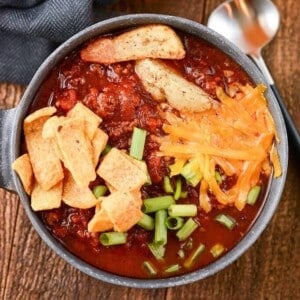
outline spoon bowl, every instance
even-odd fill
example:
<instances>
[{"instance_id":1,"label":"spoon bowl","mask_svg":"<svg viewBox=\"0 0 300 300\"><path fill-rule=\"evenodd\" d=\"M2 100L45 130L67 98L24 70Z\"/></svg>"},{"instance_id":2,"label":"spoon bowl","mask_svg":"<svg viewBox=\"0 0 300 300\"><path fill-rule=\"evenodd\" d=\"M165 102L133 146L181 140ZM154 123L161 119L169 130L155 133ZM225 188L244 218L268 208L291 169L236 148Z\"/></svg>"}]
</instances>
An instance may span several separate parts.
<instances>
[{"instance_id":1,"label":"spoon bowl","mask_svg":"<svg viewBox=\"0 0 300 300\"><path fill-rule=\"evenodd\" d=\"M238 45L241 50L247 54L252 55L259 55L262 48L264 46L272 40L276 34L278 30L280 22L280 15L275 5L269 0L260 1L262 0L233 0L225 2L214 10L208 21L208 26L221 34L235 44Z\"/></svg>"},{"instance_id":2,"label":"spoon bowl","mask_svg":"<svg viewBox=\"0 0 300 300\"><path fill-rule=\"evenodd\" d=\"M261 55L262 48L272 40L276 34L278 30L280 22L280 15L278 9L271 0L228 0L219 5L210 15L207 25L211 28L225 37L251 57L263 74L272 91L277 99L283 113L289 136L289 142L296 147L298 153L300 153L300 135L275 85L272 77Z\"/></svg>"}]
</instances>

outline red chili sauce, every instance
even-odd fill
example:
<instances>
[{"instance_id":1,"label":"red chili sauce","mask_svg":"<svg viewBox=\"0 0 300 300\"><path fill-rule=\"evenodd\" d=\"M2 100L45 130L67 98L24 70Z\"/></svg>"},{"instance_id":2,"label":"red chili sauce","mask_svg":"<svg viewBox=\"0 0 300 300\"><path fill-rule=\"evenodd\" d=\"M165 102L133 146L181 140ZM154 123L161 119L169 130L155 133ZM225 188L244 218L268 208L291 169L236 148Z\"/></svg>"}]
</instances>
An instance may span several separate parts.
<instances>
[{"instance_id":1,"label":"red chili sauce","mask_svg":"<svg viewBox=\"0 0 300 300\"><path fill-rule=\"evenodd\" d=\"M167 277L187 273L200 268L216 260L209 250L217 243L221 243L226 249L223 255L237 244L253 224L262 204L268 178L261 178L263 189L260 198L254 206L247 205L241 213L234 207L221 207L211 194L213 210L208 214L198 208L198 215L194 218L200 225L196 231L184 242L179 242L174 232L169 230L165 258L158 262L146 245L153 240L153 232L145 230L137 225L130 229L126 244L115 246L102 246L99 241L99 234L87 232L87 224L94 213L94 209L78 209L69 207L64 204L58 209L40 212L40 216L51 233L71 252L88 263L100 269L116 274L136 278L146 278L150 276L143 266L143 261L151 261L158 269L157 277ZM109 144L120 149L129 149L133 127L136 126L148 130L144 154L153 185L142 187L142 199L165 194L162 180L164 175L168 175L168 159L156 156L159 146L153 137L163 135L162 126L164 121L161 116L159 106L144 89L134 70L134 62L118 63L106 66L98 64L85 62L80 59L79 48L56 66L41 86L36 96L31 110L35 110L46 105L56 105L59 114L66 114L79 100L104 119L100 126L109 136ZM236 82L243 84L253 84L250 78L232 59L215 47L207 42L190 35L179 33L186 50L186 57L182 60L166 62L188 79L203 89L215 99L215 86L222 86L226 91L229 83ZM191 268L187 269L183 267L183 259L178 256L177 251L182 248L185 252L185 257L189 256L200 243L205 244L205 250ZM183 190L188 192L188 198L178 200L178 203L199 203L199 186L194 188L184 183ZM221 212L230 215L237 221L237 225L231 231L217 222L213 218ZM168 274L163 271L171 265L177 263L182 267L177 272ZM235 176L225 179L221 185L225 189L235 184ZM102 183L101 179L97 178L91 185Z\"/></svg>"}]
</instances>

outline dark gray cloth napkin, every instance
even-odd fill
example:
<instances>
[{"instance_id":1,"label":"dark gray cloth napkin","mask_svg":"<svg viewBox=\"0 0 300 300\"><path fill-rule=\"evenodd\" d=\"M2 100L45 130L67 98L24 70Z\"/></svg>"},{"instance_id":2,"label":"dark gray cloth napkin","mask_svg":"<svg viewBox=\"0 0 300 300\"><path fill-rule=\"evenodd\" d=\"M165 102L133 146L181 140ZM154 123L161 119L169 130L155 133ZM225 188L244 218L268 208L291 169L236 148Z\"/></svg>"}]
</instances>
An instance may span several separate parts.
<instances>
[{"instance_id":1,"label":"dark gray cloth napkin","mask_svg":"<svg viewBox=\"0 0 300 300\"><path fill-rule=\"evenodd\" d=\"M43 61L57 46L75 33L99 20L113 16L113 12L106 14L101 14L101 9L102 5L111 4L117 0L100 0L96 1L90 0L0 0L0 82L10 82L24 84L28 83L37 69Z\"/></svg>"}]
</instances>

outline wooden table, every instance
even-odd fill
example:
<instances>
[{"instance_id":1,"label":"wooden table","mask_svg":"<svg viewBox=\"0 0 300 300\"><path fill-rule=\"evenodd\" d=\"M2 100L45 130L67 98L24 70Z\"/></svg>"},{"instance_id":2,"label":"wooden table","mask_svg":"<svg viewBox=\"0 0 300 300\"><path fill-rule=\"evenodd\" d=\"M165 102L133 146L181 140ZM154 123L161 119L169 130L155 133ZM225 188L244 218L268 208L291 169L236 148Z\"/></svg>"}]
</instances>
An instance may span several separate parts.
<instances>
[{"instance_id":1,"label":"wooden table","mask_svg":"<svg viewBox=\"0 0 300 300\"><path fill-rule=\"evenodd\" d=\"M184 286L158 290L136 289L114 286L91 278L69 265L45 245L32 227L17 196L0 189L0 299L186 299L300 299L300 244L299 209L300 191L300 154L291 149L286 185L279 207L270 224L255 244L243 256L230 266L216 275L199 282ZM300 92L299 59L299 47L300 27L299 21L300 1L290 0L275 0L282 17L279 32L270 45L266 47L263 54L281 94L300 130L300 105L298 104ZM221 1L217 0L191 0L187 1L161 0L125 0L108 7L120 13L150 12L176 15L188 18L205 24L209 14ZM16 106L25 88L14 84L0 83L0 102L2 108Z\"/></svg>"}]
</instances>

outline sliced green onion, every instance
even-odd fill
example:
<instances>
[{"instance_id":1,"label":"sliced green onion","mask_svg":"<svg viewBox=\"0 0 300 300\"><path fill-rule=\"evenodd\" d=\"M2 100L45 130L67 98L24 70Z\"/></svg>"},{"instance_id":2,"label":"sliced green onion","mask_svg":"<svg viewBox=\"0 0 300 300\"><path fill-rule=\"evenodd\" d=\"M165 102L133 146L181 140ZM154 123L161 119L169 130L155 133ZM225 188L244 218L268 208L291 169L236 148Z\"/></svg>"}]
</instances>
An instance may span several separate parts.
<instances>
[{"instance_id":1,"label":"sliced green onion","mask_svg":"<svg viewBox=\"0 0 300 300\"><path fill-rule=\"evenodd\" d=\"M177 231L176 235L180 241L182 241L188 238L196 229L199 225L191 218L189 218L183 226Z\"/></svg>"},{"instance_id":2,"label":"sliced green onion","mask_svg":"<svg viewBox=\"0 0 300 300\"><path fill-rule=\"evenodd\" d=\"M159 244L152 242L147 244L149 249L153 255L154 255L157 260L159 260L163 259L165 254L165 250L166 250L164 245L160 244Z\"/></svg>"},{"instance_id":3,"label":"sliced green onion","mask_svg":"<svg viewBox=\"0 0 300 300\"><path fill-rule=\"evenodd\" d=\"M180 270L180 265L178 264L174 264L170 266L166 269L165 268L165 273L171 273L176 272Z\"/></svg>"},{"instance_id":4,"label":"sliced green onion","mask_svg":"<svg viewBox=\"0 0 300 300\"><path fill-rule=\"evenodd\" d=\"M176 181L176 189L175 187L174 197L175 201L179 199L181 197L182 187L182 182L181 177L178 177Z\"/></svg>"},{"instance_id":5,"label":"sliced green onion","mask_svg":"<svg viewBox=\"0 0 300 300\"><path fill-rule=\"evenodd\" d=\"M160 244L165 245L167 242L167 229L166 225L167 211L165 210L160 210L155 213L155 224L154 237L154 241L156 244Z\"/></svg>"},{"instance_id":6,"label":"sliced green onion","mask_svg":"<svg viewBox=\"0 0 300 300\"><path fill-rule=\"evenodd\" d=\"M136 127L134 127L132 137L130 151L130 156L139 160L142 160L144 149L146 137L147 131Z\"/></svg>"},{"instance_id":7,"label":"sliced green onion","mask_svg":"<svg viewBox=\"0 0 300 300\"><path fill-rule=\"evenodd\" d=\"M137 224L143 228L147 230L153 230L154 228L154 219L150 216L146 214L143 213L142 217L138 222Z\"/></svg>"},{"instance_id":8,"label":"sliced green onion","mask_svg":"<svg viewBox=\"0 0 300 300\"><path fill-rule=\"evenodd\" d=\"M183 225L184 223L184 219L180 217L174 217L170 216L168 217L167 217L166 221L166 225L168 229L172 230L176 230L180 229Z\"/></svg>"},{"instance_id":9,"label":"sliced green onion","mask_svg":"<svg viewBox=\"0 0 300 300\"><path fill-rule=\"evenodd\" d=\"M222 182L222 178L221 174L217 171L215 171L215 178L218 184L220 185Z\"/></svg>"},{"instance_id":10,"label":"sliced green onion","mask_svg":"<svg viewBox=\"0 0 300 300\"><path fill-rule=\"evenodd\" d=\"M184 258L185 257L185 253L183 249L179 249L177 253L177 254L180 258Z\"/></svg>"},{"instance_id":11,"label":"sliced green onion","mask_svg":"<svg viewBox=\"0 0 300 300\"><path fill-rule=\"evenodd\" d=\"M200 244L191 254L184 263L184 265L186 268L190 268L193 264L195 261L199 256L205 249L205 248L204 244L200 243Z\"/></svg>"},{"instance_id":12,"label":"sliced green onion","mask_svg":"<svg viewBox=\"0 0 300 300\"><path fill-rule=\"evenodd\" d=\"M189 183L194 187L199 183L203 176L201 172L198 159L194 159L192 160L191 160L187 163L184 166L181 171L181 174L187 181Z\"/></svg>"},{"instance_id":13,"label":"sliced green onion","mask_svg":"<svg viewBox=\"0 0 300 300\"><path fill-rule=\"evenodd\" d=\"M225 248L222 244L218 243L214 245L210 250L210 251L214 258L216 258L222 254L224 252Z\"/></svg>"},{"instance_id":14,"label":"sliced green onion","mask_svg":"<svg viewBox=\"0 0 300 300\"><path fill-rule=\"evenodd\" d=\"M261 187L259 186L255 186L251 188L247 196L247 201L246 199L247 204L254 205L256 202L259 196L261 189Z\"/></svg>"},{"instance_id":15,"label":"sliced green onion","mask_svg":"<svg viewBox=\"0 0 300 300\"><path fill-rule=\"evenodd\" d=\"M181 191L180 196L180 198L184 198L182 199L187 198L188 194L188 192L186 191Z\"/></svg>"},{"instance_id":16,"label":"sliced green onion","mask_svg":"<svg viewBox=\"0 0 300 300\"><path fill-rule=\"evenodd\" d=\"M98 185L94 187L92 191L94 195L97 199L102 196L104 196L108 189L107 188L105 185Z\"/></svg>"},{"instance_id":17,"label":"sliced green onion","mask_svg":"<svg viewBox=\"0 0 300 300\"><path fill-rule=\"evenodd\" d=\"M107 144L101 154L104 155L105 155L112 149L112 145L111 147L109 144Z\"/></svg>"},{"instance_id":18,"label":"sliced green onion","mask_svg":"<svg viewBox=\"0 0 300 300\"><path fill-rule=\"evenodd\" d=\"M194 204L173 204L169 206L168 211L169 216L174 217L181 217L196 216L197 212L197 206Z\"/></svg>"},{"instance_id":19,"label":"sliced green onion","mask_svg":"<svg viewBox=\"0 0 300 300\"><path fill-rule=\"evenodd\" d=\"M164 176L164 190L165 192L170 194L174 192L170 179L168 176Z\"/></svg>"},{"instance_id":20,"label":"sliced green onion","mask_svg":"<svg viewBox=\"0 0 300 300\"><path fill-rule=\"evenodd\" d=\"M169 195L165 196L161 196L152 198L145 199L143 202L144 208L144 213L148 213L155 212L159 210L166 209L172 204L175 202L173 196Z\"/></svg>"},{"instance_id":21,"label":"sliced green onion","mask_svg":"<svg viewBox=\"0 0 300 300\"><path fill-rule=\"evenodd\" d=\"M99 239L102 245L107 246L117 245L121 244L125 244L127 240L127 235L126 233L118 232L105 232L100 235Z\"/></svg>"},{"instance_id":22,"label":"sliced green onion","mask_svg":"<svg viewBox=\"0 0 300 300\"><path fill-rule=\"evenodd\" d=\"M143 264L143 265L149 274L150 275L152 275L153 276L157 274L157 271L153 264L148 261L144 261Z\"/></svg>"},{"instance_id":23,"label":"sliced green onion","mask_svg":"<svg viewBox=\"0 0 300 300\"><path fill-rule=\"evenodd\" d=\"M221 224L225 226L227 228L231 230L233 229L236 224L236 220L230 216L225 214L220 214L216 216L215 219L217 221Z\"/></svg>"}]
</instances>

